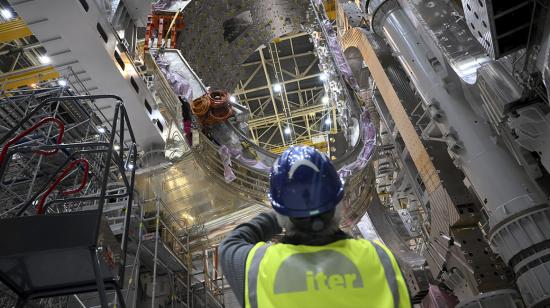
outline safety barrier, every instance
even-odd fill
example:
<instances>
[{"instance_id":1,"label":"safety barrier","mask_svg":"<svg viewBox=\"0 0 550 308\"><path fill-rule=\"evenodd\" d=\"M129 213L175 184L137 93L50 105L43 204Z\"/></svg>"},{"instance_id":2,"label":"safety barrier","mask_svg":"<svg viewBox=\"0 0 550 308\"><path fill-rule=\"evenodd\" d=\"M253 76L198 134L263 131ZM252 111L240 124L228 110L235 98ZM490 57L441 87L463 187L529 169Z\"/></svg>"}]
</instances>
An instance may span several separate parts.
<instances>
[{"instance_id":1,"label":"safety barrier","mask_svg":"<svg viewBox=\"0 0 550 308\"><path fill-rule=\"evenodd\" d=\"M67 294L67 288L72 293L88 292L97 288L102 306L107 306L105 286L114 288L122 305L121 285L114 277L124 280L133 194L137 153L136 140L125 108L120 97L109 95L90 95L86 96L50 96L37 101L11 129L0 138L2 143L9 139L2 151L2 169L9 170L7 165L32 161L33 153L50 156L48 164L58 167L51 173L52 168L41 169L42 156L35 166L26 166L36 174L27 187L19 186L17 192L26 187L25 200L12 209L17 209L16 217L6 219L2 225L5 232L14 232L21 235L21 239L5 239L1 258L8 260L25 255L29 261L19 264L19 269L29 273L30 277L44 275L33 261L40 262L36 255L45 251L54 255L60 251L74 259L74 264L93 267L93 272L87 272L84 277L74 274L74 270L60 270L48 284L41 288L21 284L18 277L11 274L11 270L2 267L1 280L20 296L21 303L25 303L29 298L54 296ZM73 143L60 143L69 131L64 127L70 124L51 116L39 118L51 112L51 105L70 104L82 106L84 100L111 99L116 101L113 118L109 127L97 127L97 139ZM120 247L112 235L104 219L103 209L110 198L126 198L125 222L118 268L113 260L112 250ZM61 187L59 194L46 203L49 197L66 179L81 172L76 188ZM108 183L120 180L124 182L125 192L117 194L107 194ZM59 127L57 136L51 136L51 130L40 128L50 121ZM34 189L34 182L39 171L45 174L39 187ZM30 241L24 250L19 249L17 240ZM67 230L74 232L72 240L66 240ZM90 178L91 161L97 169ZM30 142L21 142L23 137L32 137ZM89 250L88 254L81 254L82 246ZM89 113L90 119L83 122L90 124L94 113ZM37 216L29 209L35 204ZM92 206L90 210L82 210L84 205ZM0 181L4 179L5 173L1 172ZM41 248L37 251L33 245L37 245ZM125 141L126 129L129 139ZM59 165L59 158L65 159ZM33 230L28 229L29 224L33 226ZM57 242L52 238L61 238ZM10 181L15 177L10 174ZM55 260L61 259L51 256Z\"/></svg>"},{"instance_id":2,"label":"safety barrier","mask_svg":"<svg viewBox=\"0 0 550 308\"><path fill-rule=\"evenodd\" d=\"M258 201L265 203L267 198L267 194L269 185L269 179L268 174L264 171L257 170L242 163L236 159L232 159L232 169L236 176L235 180L229 183L225 183L224 172L224 166L218 152L219 147L204 134L200 132L200 142L199 147L193 150L197 161L205 171L210 174L223 185L228 185L233 189L246 195Z\"/></svg>"}]
</instances>

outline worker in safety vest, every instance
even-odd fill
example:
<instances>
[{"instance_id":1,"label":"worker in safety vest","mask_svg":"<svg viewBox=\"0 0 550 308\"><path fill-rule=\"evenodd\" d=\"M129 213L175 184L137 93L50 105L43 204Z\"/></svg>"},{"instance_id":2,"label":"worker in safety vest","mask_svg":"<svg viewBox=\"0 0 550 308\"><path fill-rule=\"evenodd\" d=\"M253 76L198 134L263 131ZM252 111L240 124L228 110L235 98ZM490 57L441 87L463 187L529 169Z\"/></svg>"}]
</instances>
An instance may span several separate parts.
<instances>
[{"instance_id":1,"label":"worker in safety vest","mask_svg":"<svg viewBox=\"0 0 550 308\"><path fill-rule=\"evenodd\" d=\"M274 212L262 213L248 222L237 226L220 245L221 261L223 272L230 284L241 306L254 308L279 307L283 308L298 307L345 307L400 308L411 307L408 291L398 264L389 249L379 242L362 239L354 239L338 228L340 218L338 205L344 194L344 185L327 156L310 147L296 146L288 149L276 160L271 170L269 196ZM279 244L269 244L273 236L282 232L281 226L285 234Z\"/></svg>"}]
</instances>

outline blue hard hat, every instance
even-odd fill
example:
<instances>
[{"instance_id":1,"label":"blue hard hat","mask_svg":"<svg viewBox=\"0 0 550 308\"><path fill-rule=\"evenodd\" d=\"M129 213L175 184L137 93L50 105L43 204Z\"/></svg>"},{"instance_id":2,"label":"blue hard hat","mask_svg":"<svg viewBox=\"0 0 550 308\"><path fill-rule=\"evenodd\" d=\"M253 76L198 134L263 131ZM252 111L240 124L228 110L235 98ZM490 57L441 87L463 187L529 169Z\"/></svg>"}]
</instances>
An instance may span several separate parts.
<instances>
[{"instance_id":1,"label":"blue hard hat","mask_svg":"<svg viewBox=\"0 0 550 308\"><path fill-rule=\"evenodd\" d=\"M344 185L328 157L312 147L302 146L293 146L283 152L271 168L269 197L274 210L280 214L291 217L308 217L320 214L334 209L344 196Z\"/></svg>"}]
</instances>

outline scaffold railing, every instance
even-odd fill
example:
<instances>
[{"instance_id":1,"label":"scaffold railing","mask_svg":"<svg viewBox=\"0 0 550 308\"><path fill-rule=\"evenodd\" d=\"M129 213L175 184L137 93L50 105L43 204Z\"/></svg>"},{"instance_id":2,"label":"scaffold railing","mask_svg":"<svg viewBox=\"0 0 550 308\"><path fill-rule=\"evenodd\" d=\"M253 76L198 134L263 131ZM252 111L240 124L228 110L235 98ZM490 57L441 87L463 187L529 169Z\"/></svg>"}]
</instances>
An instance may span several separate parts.
<instances>
[{"instance_id":1,"label":"scaffold railing","mask_svg":"<svg viewBox=\"0 0 550 308\"><path fill-rule=\"evenodd\" d=\"M91 262L95 273L95 283L102 306L108 306L102 270L109 268L112 272L112 282L120 302L122 298L119 282L124 280L129 231L135 180L135 166L138 153L134 134L124 105L119 97L112 95L95 95L73 96L68 88L59 88L14 92L0 99L0 117L11 118L0 136L0 196L7 200L0 215L4 219L3 228L13 228L30 223L36 224L36 234L23 233L22 237L28 236L31 241L40 241L44 236L47 243L56 243L51 237L60 234L57 227L49 227L54 220L78 228L74 220L85 219L90 228L77 234L91 233L84 241L90 241ZM62 273L65 285L52 283L47 290L27 285L19 285L13 281L18 278L7 272L11 254L19 244L8 238L2 241L3 251L0 255L0 279L25 302L33 298L49 297L61 294L72 282L72 273ZM110 199L124 198L126 202L124 224L121 244L117 243L105 220L104 209ZM109 124L103 122L93 110L94 100L114 100L114 116ZM90 291L91 285L71 288L72 293ZM36 249L30 243L23 253L36 254ZM124 190L109 190L113 186L123 186ZM49 247L42 245L40 251L48 251ZM64 234L73 232L77 230L63 230ZM21 267L30 266L22 261ZM41 274L30 272L31 276Z\"/></svg>"},{"instance_id":2,"label":"scaffold railing","mask_svg":"<svg viewBox=\"0 0 550 308\"><path fill-rule=\"evenodd\" d=\"M8 217L14 214L14 209L30 197L47 177L52 174L59 165L70 154L70 150L53 147L47 150L41 150L37 147L61 143L65 144L73 144L91 142L102 142L107 138L104 132L113 131L111 123L94 104L93 100L96 96L78 96L78 102L74 99L65 99L74 95L74 90L67 87L53 86L46 84L42 84L33 89L27 89L5 92L0 99L0 122L2 126L0 130L0 147L6 151L15 146L21 150L12 153L10 160L0 164L2 179L0 183L0 196L4 201L0 209L0 218ZM98 162L94 160L88 160L91 170L97 170L96 166ZM63 182L68 183L72 180L77 180L72 171L71 177ZM42 121L42 125L31 128ZM27 134L21 133L30 128ZM117 141L114 147L120 147ZM59 96L66 98L58 100ZM89 190L88 185L83 190ZM2 161L6 159L6 152ZM43 153L50 150L52 153ZM7 144L12 140L12 144Z\"/></svg>"},{"instance_id":3,"label":"scaffold railing","mask_svg":"<svg viewBox=\"0 0 550 308\"><path fill-rule=\"evenodd\" d=\"M218 151L219 147L205 135L200 132L199 139L200 144L198 148L194 149L194 153L197 161L201 167L215 179L224 185L228 185L237 191L241 192L255 200L265 203L267 197L269 177L267 173L250 167L236 159L232 159L231 169L236 176L234 180L228 183L226 182L224 174L224 165Z\"/></svg>"},{"instance_id":4,"label":"scaffold railing","mask_svg":"<svg viewBox=\"0 0 550 308\"><path fill-rule=\"evenodd\" d=\"M142 212L142 222L139 233L140 237L138 250L145 260L149 260L144 265L150 272L149 280L151 284L151 305L165 301L183 304L187 307L221 307L223 303L223 287L221 283L223 277L212 263L214 260L212 252L215 248L208 245L207 234L197 225L189 226L185 220L178 218L160 198L154 198L143 201ZM158 285L167 278L170 280L169 297L165 298L157 293ZM202 275L202 279L197 278L197 275ZM197 305L200 301L204 305Z\"/></svg>"}]
</instances>

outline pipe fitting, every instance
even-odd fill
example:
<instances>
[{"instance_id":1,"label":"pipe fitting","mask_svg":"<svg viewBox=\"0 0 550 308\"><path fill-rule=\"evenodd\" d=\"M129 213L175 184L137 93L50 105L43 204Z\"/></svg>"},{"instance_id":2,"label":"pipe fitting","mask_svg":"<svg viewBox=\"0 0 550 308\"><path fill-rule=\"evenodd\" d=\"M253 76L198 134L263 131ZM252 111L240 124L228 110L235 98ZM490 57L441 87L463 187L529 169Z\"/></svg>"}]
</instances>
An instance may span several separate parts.
<instances>
[{"instance_id":1,"label":"pipe fitting","mask_svg":"<svg viewBox=\"0 0 550 308\"><path fill-rule=\"evenodd\" d=\"M462 93L448 91L442 86L446 81L435 70L430 60L429 54L439 47L427 43L402 8L392 6L392 0L372 2L372 21L374 30L386 37L422 98L426 102L437 101L445 117L445 123L437 123L441 130L453 132L456 136L445 136L451 154L456 153L455 161L460 161L461 168L490 217L489 222L491 227L490 242L507 264L517 255L522 256L524 251L529 257L534 254L528 252L537 245L550 239L550 209L545 198L541 195L526 173L507 150L493 141L493 133L490 126L476 114ZM550 283L548 275L550 267L550 255L532 260L538 262L534 267L539 268L539 272L524 266L526 272L520 272L515 268L521 292L530 307L545 304L550 300ZM488 303L501 303L498 297L484 299L486 308ZM454 72L447 81L454 80ZM466 305L462 307L473 307Z\"/></svg>"},{"instance_id":2,"label":"pipe fitting","mask_svg":"<svg viewBox=\"0 0 550 308\"><path fill-rule=\"evenodd\" d=\"M446 143L449 151L455 154L460 154L460 152L464 149L462 144L460 142L455 136L454 134L448 134L444 136L444 138Z\"/></svg>"},{"instance_id":3,"label":"pipe fitting","mask_svg":"<svg viewBox=\"0 0 550 308\"><path fill-rule=\"evenodd\" d=\"M396 0L373 0L368 3L367 11L370 17L371 26L374 32L379 35L382 35L382 25L385 18L395 10L400 9L399 5Z\"/></svg>"},{"instance_id":4,"label":"pipe fitting","mask_svg":"<svg viewBox=\"0 0 550 308\"><path fill-rule=\"evenodd\" d=\"M431 119L438 123L442 121L443 119L443 114L441 110L437 105L438 104L431 104L428 108L429 116L430 114Z\"/></svg>"},{"instance_id":5,"label":"pipe fitting","mask_svg":"<svg viewBox=\"0 0 550 308\"><path fill-rule=\"evenodd\" d=\"M550 208L546 205L541 205L513 215L493 226L489 236L489 240L492 246L497 248L498 252L505 262L509 264L513 267L526 257L520 255L517 257L519 253L536 246L536 244L543 242L550 239L550 228L547 227L550 225Z\"/></svg>"}]
</instances>

